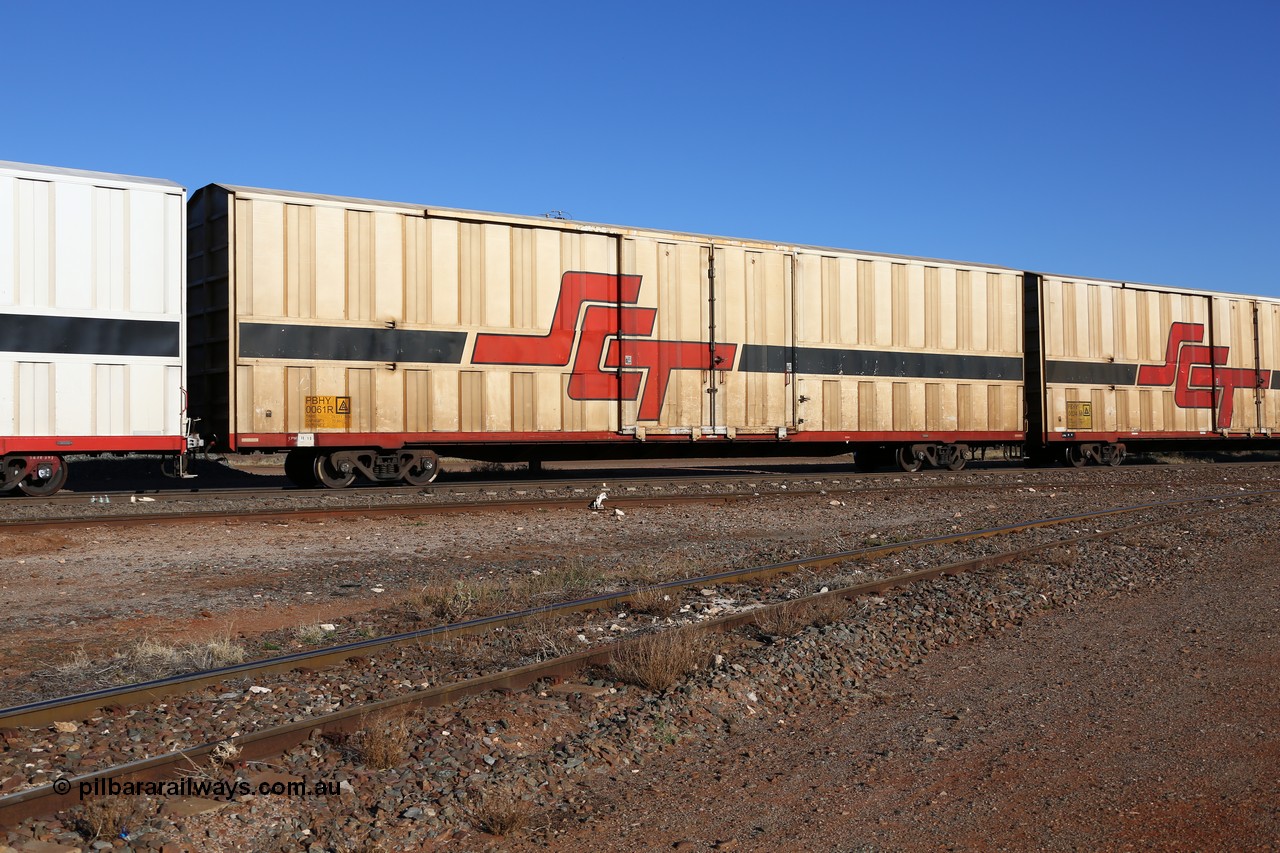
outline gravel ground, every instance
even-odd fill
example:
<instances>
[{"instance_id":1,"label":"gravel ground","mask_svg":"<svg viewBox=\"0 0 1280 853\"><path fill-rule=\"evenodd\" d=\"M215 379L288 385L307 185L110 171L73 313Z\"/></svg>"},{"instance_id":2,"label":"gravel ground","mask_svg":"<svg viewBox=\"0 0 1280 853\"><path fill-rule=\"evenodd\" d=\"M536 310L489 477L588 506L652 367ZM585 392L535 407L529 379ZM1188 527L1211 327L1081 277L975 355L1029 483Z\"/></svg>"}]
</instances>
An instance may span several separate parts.
<instances>
[{"instance_id":1,"label":"gravel ground","mask_svg":"<svg viewBox=\"0 0 1280 853\"><path fill-rule=\"evenodd\" d=\"M1088 597L983 640L941 649L920 666L894 672L879 680L875 696L779 713L777 723L709 742L693 740L646 768L642 785L603 779L593 790L596 817L555 839L563 848L632 849L638 837L647 847L826 850L971 849L1028 850L1263 850L1280 848L1280 737L1275 709L1280 698L1280 582L1273 555L1279 542L1268 519L1232 517L1232 537L1173 560L1131 561L1129 583L1094 589Z\"/></svg>"},{"instance_id":2,"label":"gravel ground","mask_svg":"<svg viewBox=\"0 0 1280 853\"><path fill-rule=\"evenodd\" d=\"M1167 523L1167 510L1147 510L1113 520L1036 529L1016 534L944 546L930 546L783 576L768 583L699 585L670 592L659 616L630 608L536 619L529 627L494 631L459 641L412 642L376 653L358 665L225 680L215 685L120 714L102 715L58 729L23 729L6 732L2 767L10 768L6 786L25 775L27 785L44 784L61 775L75 775L292 722L450 682L507 669L610 642L632 634L684 626L821 591L1006 550L1035 545L1120 524ZM131 662L128 668L109 659L67 666L44 679L52 692L97 687L104 671L119 675L169 661ZM508 585L482 602L484 612L495 612L544 604L545 588L537 587L538 594ZM421 621L421 608L380 609L381 624L365 618L361 623L408 630L441 620ZM336 624L307 638L307 645L331 643L338 633ZM303 645L295 633L276 632L280 644ZM1060 562L1068 558L1064 548L1053 548L1047 559ZM572 591L552 591L549 601L572 598Z\"/></svg>"},{"instance_id":3,"label":"gravel ground","mask_svg":"<svg viewBox=\"0 0 1280 853\"><path fill-rule=\"evenodd\" d=\"M1279 844L1275 667L1280 636L1275 597L1273 510L1257 508L1047 556L1044 562L933 584L860 604L838 623L787 640L748 632L716 640L718 663L659 698L599 672L596 689L475 699L450 709L421 713L394 740L407 746L391 771L372 770L360 744L317 739L283 759L277 767L305 780L328 780L351 789L326 798L245 797L213 815L187 817L171 812L134 821L137 846L200 849L348 849L515 846L717 849L1090 848L1240 849ZM1117 504L1134 494L1217 493L1270 485L1275 469L1240 470L1169 471L1168 480L1097 490L1011 484L999 494L949 496L944 508L911 494L851 502L777 498L713 513L685 507L616 519L582 515L527 519L528 542L482 518L458 524L447 544L390 522L352 526L360 541L336 563L299 556L299 551L335 540L335 522L304 536L269 525L197 533L189 555L154 556L136 532L65 558L32 548L37 583L22 586L40 603L74 595L65 613L78 613L92 601L102 608L99 623L121 631L122 596L102 602L101 586L185 565L172 607L226 607L257 636L271 619L244 595L269 595L296 619L307 585L323 590L329 613L366 611L401 562L420 568L453 548L449 569L485 573L555 560L567 546L631 570L637 562L730 563L889 538ZM529 804L528 825L502 841L476 830L485 805L507 792ZM224 602L199 586L201 554L217 547L217 566L230 570ZM68 819L27 827L9 843L37 835L66 842ZM61 571L98 585L98 593L46 583ZM361 582L352 596L319 586L353 574ZM35 611L24 625L32 636L52 630ZM171 622L197 634L209 616ZM160 590L145 576L133 591ZM422 581L405 566L404 585Z\"/></svg>"},{"instance_id":4,"label":"gravel ground","mask_svg":"<svg viewBox=\"0 0 1280 853\"><path fill-rule=\"evenodd\" d=\"M902 475L850 480L865 492L803 498L771 497L729 507L672 506L630 511L625 517L578 511L504 513L497 524L490 515L387 519L335 518L317 522L224 522L151 528L86 528L81 532L0 534L0 548L12 558L0 563L0 592L9 605L5 633L0 638L0 704L15 704L49 694L49 675L66 690L73 689L55 667L81 656L96 659L147 637L172 644L226 638L243 643L252 658L264 656L299 627L321 623L341 626L335 642L398 629L374 613L391 601L434 583L510 578L581 563L600 578L601 588L706 573L727 567L755 565L878 542L1080 512L1114 505L1269 488L1280 479L1277 466L1207 466L1107 470L981 471L944 479L955 491L910 490L929 479ZM807 485L819 488L846 481L821 476ZM762 479L758 485L786 486L786 480ZM0 517L16 511L4 503Z\"/></svg>"}]
</instances>

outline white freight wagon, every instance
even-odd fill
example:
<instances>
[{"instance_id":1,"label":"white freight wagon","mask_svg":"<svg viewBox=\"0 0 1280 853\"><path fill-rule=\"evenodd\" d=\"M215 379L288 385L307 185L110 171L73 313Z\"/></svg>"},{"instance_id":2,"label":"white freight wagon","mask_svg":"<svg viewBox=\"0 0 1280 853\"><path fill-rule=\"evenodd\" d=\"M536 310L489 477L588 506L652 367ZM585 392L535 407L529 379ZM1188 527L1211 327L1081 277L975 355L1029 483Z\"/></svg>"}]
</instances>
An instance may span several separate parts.
<instances>
[{"instance_id":1,"label":"white freight wagon","mask_svg":"<svg viewBox=\"0 0 1280 853\"><path fill-rule=\"evenodd\" d=\"M67 481L67 455L112 452L181 452L187 447L184 428L185 326L185 188L169 181L0 161L0 492L16 488L31 496L55 493Z\"/></svg>"}]
</instances>

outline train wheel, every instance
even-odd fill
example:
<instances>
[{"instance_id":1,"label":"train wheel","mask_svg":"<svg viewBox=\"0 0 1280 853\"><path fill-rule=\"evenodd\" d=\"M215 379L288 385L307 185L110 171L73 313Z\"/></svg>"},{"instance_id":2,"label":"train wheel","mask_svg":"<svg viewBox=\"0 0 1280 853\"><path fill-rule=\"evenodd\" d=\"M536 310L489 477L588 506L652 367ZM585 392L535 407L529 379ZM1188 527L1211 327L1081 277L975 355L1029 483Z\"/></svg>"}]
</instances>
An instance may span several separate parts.
<instances>
[{"instance_id":1,"label":"train wheel","mask_svg":"<svg viewBox=\"0 0 1280 853\"><path fill-rule=\"evenodd\" d=\"M916 455L911 447L901 447L896 449L895 454L895 460L898 466L902 471L912 473L919 471L923 466L924 460Z\"/></svg>"},{"instance_id":2,"label":"train wheel","mask_svg":"<svg viewBox=\"0 0 1280 853\"><path fill-rule=\"evenodd\" d=\"M320 455L315 457L313 465L313 470L317 481L326 488L337 489L345 488L353 483L356 477L356 470L348 462L345 470L341 463L334 464L330 455Z\"/></svg>"},{"instance_id":3,"label":"train wheel","mask_svg":"<svg viewBox=\"0 0 1280 853\"><path fill-rule=\"evenodd\" d=\"M952 471L959 471L964 469L967 464L967 459L962 451L955 450L949 458L946 464L947 468Z\"/></svg>"},{"instance_id":4,"label":"train wheel","mask_svg":"<svg viewBox=\"0 0 1280 853\"><path fill-rule=\"evenodd\" d=\"M405 470L403 481L412 486L424 486L433 481L439 473L438 457L433 452L426 452L417 457L412 466Z\"/></svg>"},{"instance_id":5,"label":"train wheel","mask_svg":"<svg viewBox=\"0 0 1280 853\"><path fill-rule=\"evenodd\" d=\"M1079 468L1083 467L1087 463L1087 458L1080 446L1076 445L1068 445L1064 451L1064 459L1066 463L1072 467Z\"/></svg>"},{"instance_id":6,"label":"train wheel","mask_svg":"<svg viewBox=\"0 0 1280 853\"><path fill-rule=\"evenodd\" d=\"M315 488L318 482L315 471L315 453L308 450L296 449L288 452L284 466L286 476L294 485L300 488Z\"/></svg>"},{"instance_id":7,"label":"train wheel","mask_svg":"<svg viewBox=\"0 0 1280 853\"><path fill-rule=\"evenodd\" d=\"M1126 456L1126 450L1123 444L1117 444L1115 445L1108 445L1105 449L1103 457L1107 464L1113 467L1117 467L1122 464Z\"/></svg>"},{"instance_id":8,"label":"train wheel","mask_svg":"<svg viewBox=\"0 0 1280 853\"><path fill-rule=\"evenodd\" d=\"M43 497L52 495L60 490L65 484L68 478L68 467L65 461L59 460L57 465L53 467L48 476L43 478L39 477L35 474L29 475L18 483L18 488L24 494L31 497Z\"/></svg>"}]
</instances>

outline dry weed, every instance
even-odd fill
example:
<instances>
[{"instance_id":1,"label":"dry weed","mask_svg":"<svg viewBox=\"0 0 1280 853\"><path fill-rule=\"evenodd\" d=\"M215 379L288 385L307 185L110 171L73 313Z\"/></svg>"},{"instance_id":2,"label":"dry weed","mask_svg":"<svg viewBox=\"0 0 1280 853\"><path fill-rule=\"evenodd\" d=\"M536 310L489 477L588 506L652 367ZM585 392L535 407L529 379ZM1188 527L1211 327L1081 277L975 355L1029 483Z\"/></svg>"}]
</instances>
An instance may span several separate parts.
<instances>
[{"instance_id":1,"label":"dry weed","mask_svg":"<svg viewBox=\"0 0 1280 853\"><path fill-rule=\"evenodd\" d=\"M569 615L561 613L538 612L532 615L524 622L507 630L502 638L510 651L521 657L547 659L566 654L575 648L575 631L571 629Z\"/></svg>"},{"instance_id":2,"label":"dry weed","mask_svg":"<svg viewBox=\"0 0 1280 853\"><path fill-rule=\"evenodd\" d=\"M829 624L839 619L848 610L849 602L841 596L835 595L816 599L803 599L792 601L762 609L755 616L755 624L763 634L776 637L794 636L809 627Z\"/></svg>"},{"instance_id":3,"label":"dry weed","mask_svg":"<svg viewBox=\"0 0 1280 853\"><path fill-rule=\"evenodd\" d=\"M362 729L353 740L353 746L365 766L372 769L383 770L394 768L404 764L411 750L410 729L409 721L402 715L376 714L362 719Z\"/></svg>"},{"instance_id":4,"label":"dry weed","mask_svg":"<svg viewBox=\"0 0 1280 853\"><path fill-rule=\"evenodd\" d=\"M469 818L474 825L481 830L496 836L505 836L524 828L532 817L533 807L530 802L522 798L514 789L505 788L483 794L469 809Z\"/></svg>"},{"instance_id":5,"label":"dry weed","mask_svg":"<svg viewBox=\"0 0 1280 853\"><path fill-rule=\"evenodd\" d=\"M88 800L81 805L73 818L74 829L89 841L110 841L126 831L133 832L147 821L153 809L153 805L143 798L118 796Z\"/></svg>"},{"instance_id":6,"label":"dry weed","mask_svg":"<svg viewBox=\"0 0 1280 853\"><path fill-rule=\"evenodd\" d=\"M156 678L186 672L211 669L243 662L246 656L244 648L228 638L219 638L203 643L189 643L178 646L168 645L145 638L125 652L126 666L140 680L147 677Z\"/></svg>"},{"instance_id":7,"label":"dry weed","mask_svg":"<svg viewBox=\"0 0 1280 853\"><path fill-rule=\"evenodd\" d=\"M295 639L306 645L318 645L325 642L334 635L334 631L326 629L320 624L300 625L295 631Z\"/></svg>"},{"instance_id":8,"label":"dry weed","mask_svg":"<svg viewBox=\"0 0 1280 853\"><path fill-rule=\"evenodd\" d=\"M107 681L141 681L158 679L191 672L213 669L242 663L247 657L244 647L227 637L213 639L203 643L168 644L149 638L143 638L132 645L116 652L109 659L94 661L81 648L72 659L53 667L58 676L66 678L92 678Z\"/></svg>"},{"instance_id":9,"label":"dry weed","mask_svg":"<svg viewBox=\"0 0 1280 853\"><path fill-rule=\"evenodd\" d=\"M631 607L634 611L664 618L669 617L678 611L681 605L680 599L674 590L665 590L653 587L645 587L636 590L630 597Z\"/></svg>"},{"instance_id":10,"label":"dry weed","mask_svg":"<svg viewBox=\"0 0 1280 853\"><path fill-rule=\"evenodd\" d=\"M667 558L662 565L656 568L654 574L655 582L663 582L673 580L682 580L703 575L708 573L700 563L686 556L677 554Z\"/></svg>"},{"instance_id":11,"label":"dry weed","mask_svg":"<svg viewBox=\"0 0 1280 853\"><path fill-rule=\"evenodd\" d=\"M709 655L706 633L693 629L676 629L648 635L623 645L614 652L610 667L617 678L657 692L666 690L703 664Z\"/></svg>"},{"instance_id":12,"label":"dry weed","mask_svg":"<svg viewBox=\"0 0 1280 853\"><path fill-rule=\"evenodd\" d=\"M449 623L456 622L476 613L484 603L488 602L494 595L493 587L485 582L460 579L452 582L443 581L429 584L405 599L406 606L421 619Z\"/></svg>"},{"instance_id":13,"label":"dry weed","mask_svg":"<svg viewBox=\"0 0 1280 853\"><path fill-rule=\"evenodd\" d=\"M512 593L517 598L528 598L535 601L550 598L560 600L568 600L588 594L601 582L603 576L599 569L581 557L572 557L562 564L540 574L526 576Z\"/></svg>"},{"instance_id":14,"label":"dry weed","mask_svg":"<svg viewBox=\"0 0 1280 853\"><path fill-rule=\"evenodd\" d=\"M235 763L242 750L231 741L227 740L218 743L208 755L206 763L198 764L188 756L185 760L189 766L178 770L177 776L217 782L222 781L222 772L225 767Z\"/></svg>"},{"instance_id":15,"label":"dry weed","mask_svg":"<svg viewBox=\"0 0 1280 853\"><path fill-rule=\"evenodd\" d=\"M101 671L104 665L93 660L81 646L72 658L53 667L54 672L59 676L70 678L78 678Z\"/></svg>"}]
</instances>

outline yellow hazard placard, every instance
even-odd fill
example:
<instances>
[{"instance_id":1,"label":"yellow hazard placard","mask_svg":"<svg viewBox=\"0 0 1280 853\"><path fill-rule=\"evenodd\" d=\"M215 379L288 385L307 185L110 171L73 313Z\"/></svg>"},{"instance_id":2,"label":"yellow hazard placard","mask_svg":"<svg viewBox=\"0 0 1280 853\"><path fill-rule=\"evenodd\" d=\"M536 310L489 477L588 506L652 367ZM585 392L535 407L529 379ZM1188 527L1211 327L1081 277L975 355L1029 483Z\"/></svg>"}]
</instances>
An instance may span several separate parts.
<instances>
[{"instance_id":1,"label":"yellow hazard placard","mask_svg":"<svg viewBox=\"0 0 1280 853\"><path fill-rule=\"evenodd\" d=\"M348 428L351 409L351 398L347 396L306 396L305 401L305 430L324 429L344 429Z\"/></svg>"},{"instance_id":2,"label":"yellow hazard placard","mask_svg":"<svg viewBox=\"0 0 1280 853\"><path fill-rule=\"evenodd\" d=\"M1066 401L1066 412L1067 428L1073 430L1092 430L1092 403L1083 401Z\"/></svg>"}]
</instances>

